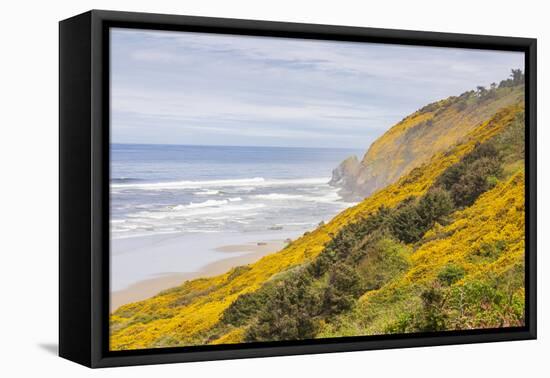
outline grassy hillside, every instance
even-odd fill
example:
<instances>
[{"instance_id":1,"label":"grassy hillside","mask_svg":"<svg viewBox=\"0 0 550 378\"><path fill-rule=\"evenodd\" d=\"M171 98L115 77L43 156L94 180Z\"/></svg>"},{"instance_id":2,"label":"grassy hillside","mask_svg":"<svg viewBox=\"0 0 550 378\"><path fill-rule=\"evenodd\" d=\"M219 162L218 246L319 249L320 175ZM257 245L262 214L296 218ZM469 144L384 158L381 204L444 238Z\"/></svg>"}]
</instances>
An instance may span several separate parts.
<instances>
[{"instance_id":1,"label":"grassy hillside","mask_svg":"<svg viewBox=\"0 0 550 378\"><path fill-rule=\"evenodd\" d=\"M111 348L115 350L216 343L306 338L467 327L522 324L522 257L523 175L522 152L523 104L519 89L504 87L498 97L502 106L499 111L479 110L479 114L493 114L456 138L392 184L376 192L357 205L342 212L331 221L304 235L279 252L267 256L253 264L235 268L223 275L190 281L147 300L122 306L111 317ZM422 114L434 114L438 111L422 110ZM460 302L465 294L471 302ZM418 114L407 118L419 120Z\"/></svg>"},{"instance_id":2,"label":"grassy hillside","mask_svg":"<svg viewBox=\"0 0 550 378\"><path fill-rule=\"evenodd\" d=\"M523 114L521 106L504 109L480 129L495 132L488 138L482 137L454 164L442 171L422 195L408 197L396 206L383 206L345 226L331 240L314 260L268 282L254 294L239 297L224 313L216 333L224 333L237 341L260 341L445 330L522 325L524 320L524 177L522 160L523 152ZM430 165L439 162L437 157L417 171L426 171ZM456 156L456 148L444 155ZM405 182L415 180L414 176L404 177Z\"/></svg>"},{"instance_id":3,"label":"grassy hillside","mask_svg":"<svg viewBox=\"0 0 550 378\"><path fill-rule=\"evenodd\" d=\"M499 183L491 190L482 195L474 205L455 214L450 225L433 227L419 243L403 254L409 266L378 289L369 291L362 295L351 310L323 324L316 337L329 337L360 334L364 335L465 329L523 326L524 320L524 172L518 172L507 180Z\"/></svg>"},{"instance_id":4,"label":"grassy hillside","mask_svg":"<svg viewBox=\"0 0 550 378\"><path fill-rule=\"evenodd\" d=\"M362 198L387 185L394 182L400 177L429 160L435 153L444 151L458 142L482 122L488 119L501 109L523 99L524 87L520 78L514 86L508 81L503 81L499 87L495 86L488 90L481 87L476 91L470 91L428 105L407 117L391 128L371 145L361 161L353 157L346 159L333 175L332 184L341 187L344 195Z\"/></svg>"}]
</instances>

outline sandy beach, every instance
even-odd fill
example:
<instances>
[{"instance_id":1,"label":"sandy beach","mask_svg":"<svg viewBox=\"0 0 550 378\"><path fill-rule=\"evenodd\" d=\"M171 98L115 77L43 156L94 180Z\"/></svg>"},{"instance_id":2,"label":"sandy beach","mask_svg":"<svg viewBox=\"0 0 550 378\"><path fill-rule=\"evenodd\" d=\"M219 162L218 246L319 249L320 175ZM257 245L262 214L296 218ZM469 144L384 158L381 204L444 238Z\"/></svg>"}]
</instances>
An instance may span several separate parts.
<instances>
[{"instance_id":1,"label":"sandy beach","mask_svg":"<svg viewBox=\"0 0 550 378\"><path fill-rule=\"evenodd\" d=\"M230 244L222 245L210 248L217 256L215 261L210 262L194 271L184 272L167 272L155 274L152 278L143 279L133 283L121 289L112 290L111 295L110 307L112 311L125 304L142 300L153 296L166 289L180 285L188 280L195 279L201 277L208 277L224 273L234 267L253 263L265 255L279 251L286 245L285 238L279 238L270 240L261 240L239 244ZM167 243L173 247L176 245L181 249L187 246L178 243L179 238L168 238L156 243L162 245ZM126 241L126 244L130 244L135 245L134 241ZM144 238L139 238L142 243Z\"/></svg>"},{"instance_id":2,"label":"sandy beach","mask_svg":"<svg viewBox=\"0 0 550 378\"><path fill-rule=\"evenodd\" d=\"M266 254L275 253L283 248L287 239L295 240L306 232L316 228L320 221L326 222L351 204L342 200L336 187L329 185L332 169L345 158L362 151L345 148L242 146L160 145L122 144L111 145L112 167L110 189L110 273L111 311L122 305L151 297L163 290L178 286L187 280L221 274L237 266L253 263Z\"/></svg>"}]
</instances>

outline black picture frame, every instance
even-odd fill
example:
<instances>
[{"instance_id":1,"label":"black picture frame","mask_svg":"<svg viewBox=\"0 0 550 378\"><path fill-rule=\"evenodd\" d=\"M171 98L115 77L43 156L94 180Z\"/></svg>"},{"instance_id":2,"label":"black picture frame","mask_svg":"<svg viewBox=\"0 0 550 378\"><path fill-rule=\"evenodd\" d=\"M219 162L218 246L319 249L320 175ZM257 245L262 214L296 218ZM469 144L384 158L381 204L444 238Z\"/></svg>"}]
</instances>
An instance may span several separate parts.
<instances>
[{"instance_id":1,"label":"black picture frame","mask_svg":"<svg viewBox=\"0 0 550 378\"><path fill-rule=\"evenodd\" d=\"M59 231L59 356L90 367L102 367L289 355L456 344L536 339L536 60L536 39L321 25L153 14L93 10L60 22L59 27L59 186L60 220ZM123 351L108 351L109 297L109 47L108 31L110 27L117 27L327 40L369 42L408 45L468 48L494 50L518 51L525 52L526 113L526 326L519 328L485 329L465 331L337 338L329 339L212 346L201 346Z\"/></svg>"}]
</instances>

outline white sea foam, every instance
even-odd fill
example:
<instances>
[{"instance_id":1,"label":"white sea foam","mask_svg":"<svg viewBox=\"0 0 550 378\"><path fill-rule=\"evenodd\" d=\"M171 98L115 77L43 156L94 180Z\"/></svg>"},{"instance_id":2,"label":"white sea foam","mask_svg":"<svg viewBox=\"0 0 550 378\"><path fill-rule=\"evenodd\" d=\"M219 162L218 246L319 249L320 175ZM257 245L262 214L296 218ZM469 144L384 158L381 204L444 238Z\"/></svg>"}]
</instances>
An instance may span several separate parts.
<instances>
[{"instance_id":1,"label":"white sea foam","mask_svg":"<svg viewBox=\"0 0 550 378\"><path fill-rule=\"evenodd\" d=\"M216 195L220 193L220 191L218 190L206 190L202 191L193 193L194 195L201 196L205 196Z\"/></svg>"},{"instance_id":2,"label":"white sea foam","mask_svg":"<svg viewBox=\"0 0 550 378\"><path fill-rule=\"evenodd\" d=\"M277 193L273 193L254 195L253 198L257 199L278 201L293 200L313 202L330 203L337 202L341 200L340 196L336 191L332 191L328 193L319 193L319 195L311 195L291 194Z\"/></svg>"},{"instance_id":3,"label":"white sea foam","mask_svg":"<svg viewBox=\"0 0 550 378\"><path fill-rule=\"evenodd\" d=\"M264 194L254 195L253 198L267 200L284 200L301 199L305 197L302 195L285 194L279 193L270 193L268 194Z\"/></svg>"},{"instance_id":4,"label":"white sea foam","mask_svg":"<svg viewBox=\"0 0 550 378\"><path fill-rule=\"evenodd\" d=\"M238 197L233 197L235 198L230 198L222 200L209 200L202 202L195 203L191 202L190 204L184 205L177 205L173 207L172 206L172 210L180 211L181 210L189 209L193 209L209 207L214 207L223 205L227 204L231 202L237 202L242 201L242 198Z\"/></svg>"},{"instance_id":5,"label":"white sea foam","mask_svg":"<svg viewBox=\"0 0 550 378\"><path fill-rule=\"evenodd\" d=\"M137 217L148 220L151 219L159 220L170 219L183 219L191 217L224 213L229 213L238 212L240 213L265 207L265 204L252 204L234 205L223 199L219 204L208 204L202 203L201 207L199 203L192 207L188 207L194 204L186 205L179 205L163 211L140 212L136 214L129 215L129 217Z\"/></svg>"},{"instance_id":6,"label":"white sea foam","mask_svg":"<svg viewBox=\"0 0 550 378\"><path fill-rule=\"evenodd\" d=\"M317 202L328 203L332 203L340 201L343 198L335 191L334 191L327 194L321 196L315 197L311 197Z\"/></svg>"},{"instance_id":7,"label":"white sea foam","mask_svg":"<svg viewBox=\"0 0 550 378\"><path fill-rule=\"evenodd\" d=\"M228 203L228 201L226 200L208 200L204 202L195 203L191 202L190 204L184 205L178 205L173 207L172 209L177 211L187 209L203 208L206 207L219 206Z\"/></svg>"},{"instance_id":8,"label":"white sea foam","mask_svg":"<svg viewBox=\"0 0 550 378\"><path fill-rule=\"evenodd\" d=\"M217 180L195 181L186 180L169 182L147 183L111 183L111 189L127 189L150 190L192 189L211 188L236 187L248 187L253 186L258 187L281 186L297 186L314 185L327 184L330 179L325 177L321 178L287 179L265 179L261 177L254 178Z\"/></svg>"},{"instance_id":9,"label":"white sea foam","mask_svg":"<svg viewBox=\"0 0 550 378\"><path fill-rule=\"evenodd\" d=\"M297 237L306 231L314 229L322 219L328 220L350 204L343 201L336 193L336 189L328 184L331 169L342 160L337 152L332 160L330 151L305 151L304 159L285 150L266 151L274 156L271 162L265 159L251 160L249 156L256 156L257 149L248 151L241 156L237 149L223 156L223 147L213 155L212 150L204 149L204 160L197 149L193 146L193 159L187 159L187 155L175 156L187 147L168 148L120 146L121 151L112 155L112 179L110 183L112 221L110 225L112 239L169 234L180 234L220 232L224 234L221 238L213 237L207 234L189 238L193 242L200 243L200 248L188 248L191 255L202 247L205 242L224 242L216 240L229 237L238 240L258 240ZM211 165L211 162L223 163L223 167ZM151 240L172 240L171 236ZM289 172L287 178L274 178L285 174ZM154 265L152 260L143 265ZM256 239L256 234L265 235ZM157 245L149 249L156 251Z\"/></svg>"}]
</instances>

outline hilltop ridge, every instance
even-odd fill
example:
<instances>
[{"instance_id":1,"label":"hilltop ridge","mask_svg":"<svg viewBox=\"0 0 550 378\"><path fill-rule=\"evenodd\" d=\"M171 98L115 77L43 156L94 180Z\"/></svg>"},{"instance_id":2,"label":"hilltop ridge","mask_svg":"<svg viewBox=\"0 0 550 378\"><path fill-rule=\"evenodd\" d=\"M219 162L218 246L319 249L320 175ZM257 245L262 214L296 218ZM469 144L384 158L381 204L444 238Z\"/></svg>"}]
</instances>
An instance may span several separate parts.
<instances>
[{"instance_id":1,"label":"hilltop ridge","mask_svg":"<svg viewBox=\"0 0 550 378\"><path fill-rule=\"evenodd\" d=\"M491 117L502 108L518 102L524 97L523 75L519 74L511 79L502 81L498 87L495 83L490 89L479 87L475 90L432 103L411 114L385 132L382 136L372 143L361 160L354 156L347 158L334 170L330 184L339 188L342 196L353 199L361 199L395 181L400 177L425 162L435 153L443 151L459 141L482 122Z\"/></svg>"}]
</instances>

